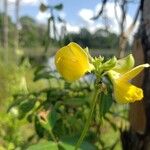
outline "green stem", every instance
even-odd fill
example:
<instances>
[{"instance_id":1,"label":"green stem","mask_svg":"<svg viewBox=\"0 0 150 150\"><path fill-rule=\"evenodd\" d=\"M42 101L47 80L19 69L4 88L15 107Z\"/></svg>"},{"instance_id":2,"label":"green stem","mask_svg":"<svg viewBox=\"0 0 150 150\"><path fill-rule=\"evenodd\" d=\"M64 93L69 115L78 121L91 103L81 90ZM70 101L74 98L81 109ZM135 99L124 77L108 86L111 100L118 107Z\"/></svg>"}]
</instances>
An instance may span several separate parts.
<instances>
[{"instance_id":1,"label":"green stem","mask_svg":"<svg viewBox=\"0 0 150 150\"><path fill-rule=\"evenodd\" d=\"M55 136L52 131L50 131L50 135L53 141L57 143L57 141L55 137Z\"/></svg>"},{"instance_id":2,"label":"green stem","mask_svg":"<svg viewBox=\"0 0 150 150\"><path fill-rule=\"evenodd\" d=\"M100 90L97 88L95 88L95 91L93 97L91 106L88 118L85 124L84 128L78 141L76 145L75 150L77 150L80 146L83 141L84 138L89 128L89 127L93 114L97 99L98 95Z\"/></svg>"}]
</instances>

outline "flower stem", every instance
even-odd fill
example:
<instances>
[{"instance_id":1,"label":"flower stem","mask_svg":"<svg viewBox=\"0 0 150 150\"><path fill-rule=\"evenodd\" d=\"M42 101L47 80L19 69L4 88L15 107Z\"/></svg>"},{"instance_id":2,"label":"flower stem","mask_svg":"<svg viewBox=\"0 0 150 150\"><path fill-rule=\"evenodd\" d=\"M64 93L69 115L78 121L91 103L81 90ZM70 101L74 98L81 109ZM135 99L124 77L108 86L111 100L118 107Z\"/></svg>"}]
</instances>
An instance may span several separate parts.
<instances>
[{"instance_id":1,"label":"flower stem","mask_svg":"<svg viewBox=\"0 0 150 150\"><path fill-rule=\"evenodd\" d=\"M89 127L93 114L97 99L97 98L99 94L99 90L100 91L96 86L94 93L92 101L90 110L88 118L85 124L84 128L78 141L76 145L75 150L77 150L80 146L81 145L86 134L89 128Z\"/></svg>"}]
</instances>

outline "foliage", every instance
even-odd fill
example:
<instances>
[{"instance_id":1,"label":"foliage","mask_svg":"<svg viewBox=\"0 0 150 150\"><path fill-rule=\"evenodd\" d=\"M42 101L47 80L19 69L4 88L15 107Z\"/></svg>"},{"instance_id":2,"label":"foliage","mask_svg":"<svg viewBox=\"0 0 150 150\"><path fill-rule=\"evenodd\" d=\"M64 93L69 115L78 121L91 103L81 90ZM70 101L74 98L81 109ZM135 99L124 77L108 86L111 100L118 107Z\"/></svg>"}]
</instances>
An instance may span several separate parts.
<instances>
[{"instance_id":1,"label":"foliage","mask_svg":"<svg viewBox=\"0 0 150 150\"><path fill-rule=\"evenodd\" d=\"M99 49L99 48L104 49L113 49L117 48L118 44L118 36L114 33L112 33L108 31L101 29L99 29L93 33L93 34L89 32L86 28L82 28L79 33L70 33L65 36L63 40L64 45L66 45L72 41L73 41L84 47L94 48Z\"/></svg>"},{"instance_id":2,"label":"foliage","mask_svg":"<svg viewBox=\"0 0 150 150\"><path fill-rule=\"evenodd\" d=\"M14 149L21 146L26 145L27 139L28 138L33 134L33 130L27 122L26 120L19 121L16 117L16 116L18 112L16 109L11 109L10 113L7 112L8 107L10 106L13 100L12 95L14 95L17 93L27 93L27 91L37 90L39 88L46 87L45 81L41 82L37 82L35 86L32 81L33 73L33 68L31 69L27 59L19 66L16 65L16 61L13 57L13 49L9 49L9 56L8 54L9 61L5 61L3 54L3 49L0 49L0 71L1 69L0 76L0 121L0 149ZM24 105L20 107L25 109ZM29 87L27 87L27 81Z\"/></svg>"},{"instance_id":3,"label":"foliage","mask_svg":"<svg viewBox=\"0 0 150 150\"><path fill-rule=\"evenodd\" d=\"M51 148L60 149L65 149L67 150L74 149L75 144L84 126L84 123L87 118L90 107L90 102L93 91L94 84L94 80L93 76L88 76L74 83L69 83L63 80L56 71L52 69L47 65L42 65L37 67L34 73L34 78L35 84L40 81L44 81L48 85L43 88L41 87L33 89L33 87L27 92L16 92L13 97L13 101L8 110L10 113L14 111L17 112L15 116L20 120L24 121L26 120L35 127L31 129L36 131L31 133L27 141L19 145L14 145L20 147L23 149L28 149L30 150L40 148L47 149ZM81 146L82 150L89 149L89 150L102 148L102 149L108 146L107 141L106 143L102 136L99 140L102 131L99 131L103 124L103 120L107 126L112 126L112 133L117 130L122 126L117 127L113 121L112 117L119 113L114 114L110 113L105 115L109 110L112 104L112 100L104 96L103 101L99 101L98 100L97 106L100 105L102 109L102 102L103 102L103 111L96 108L94 117L90 127L90 131L85 140ZM114 145L118 140L116 137L116 141L111 142L109 145L110 147ZM104 117L100 118L99 116L103 113ZM109 130L104 127L100 130ZM116 106L114 103L115 112L117 111ZM27 84L29 90L31 85ZM105 122L105 116L107 116L107 120ZM104 101L108 102L107 105ZM116 134L119 136L119 133ZM105 131L103 134L105 135Z\"/></svg>"},{"instance_id":4,"label":"foliage","mask_svg":"<svg viewBox=\"0 0 150 150\"><path fill-rule=\"evenodd\" d=\"M14 35L15 25L12 21L11 17L8 16L8 25L9 31L8 29L9 43L7 43L11 46L15 45L14 44ZM0 37L0 41L1 43L3 41L2 37L3 37L3 13L0 13L0 33L2 36L1 35Z\"/></svg>"},{"instance_id":5,"label":"foliage","mask_svg":"<svg viewBox=\"0 0 150 150\"><path fill-rule=\"evenodd\" d=\"M37 24L34 19L27 16L23 16L25 17L21 17L20 20L21 27L20 34L20 46L25 47L35 47L42 46L44 43L46 31L46 27L38 25Z\"/></svg>"},{"instance_id":6,"label":"foliage","mask_svg":"<svg viewBox=\"0 0 150 150\"><path fill-rule=\"evenodd\" d=\"M45 25L43 25L37 24L35 20L34 19L27 16L24 16L20 18L19 36L19 40L21 48L22 47L26 47L30 48L34 47L43 46L45 41L46 29ZM15 25L12 21L10 17L8 15L9 34L8 32L9 39L9 43L8 43L10 47L14 47L14 39L15 29ZM3 34L3 13L0 13L0 32L2 36ZM2 40L3 35L2 37L1 35L0 39L1 43L3 39Z\"/></svg>"},{"instance_id":7,"label":"foliage","mask_svg":"<svg viewBox=\"0 0 150 150\"><path fill-rule=\"evenodd\" d=\"M1 109L0 118L3 118L0 124L1 129L0 132L0 138L2 149L37 149L37 147L43 147L48 149L53 147L57 149L74 149L75 144L81 133L88 115L91 101L91 97L93 93L94 83L95 79L93 75L88 75L74 83L69 83L65 81L59 75L49 64L42 64L35 67L31 66L29 60L25 59L18 67L16 64L15 59L9 59L9 64L1 63L1 77L0 84L6 86L7 84L9 88L2 88L1 94L3 92L5 97L0 98L3 109ZM94 112L94 117L90 126L90 128L85 140L81 146L81 149L101 149L114 147L120 149L120 144L118 139L120 127L122 129L122 121L126 124L126 120L121 118L123 116L127 116L127 111L120 117L120 108L115 105L110 97L106 97L105 92L102 99L102 96L97 104L96 110ZM110 137L106 135L108 131L111 133ZM119 123L115 125L114 119ZM99 104L103 109L98 109ZM13 54L11 49L9 54ZM102 113L104 117L99 117ZM6 107L8 111L6 114ZM116 135L115 138L113 136Z\"/></svg>"}]
</instances>

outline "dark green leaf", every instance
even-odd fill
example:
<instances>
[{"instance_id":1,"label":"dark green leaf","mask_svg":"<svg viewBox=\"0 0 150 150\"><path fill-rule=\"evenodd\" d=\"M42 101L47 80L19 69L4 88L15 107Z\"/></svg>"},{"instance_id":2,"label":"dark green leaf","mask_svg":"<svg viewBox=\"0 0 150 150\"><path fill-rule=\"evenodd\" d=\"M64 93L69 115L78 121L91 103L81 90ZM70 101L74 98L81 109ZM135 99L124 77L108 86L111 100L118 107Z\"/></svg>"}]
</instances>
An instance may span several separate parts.
<instances>
[{"instance_id":1,"label":"dark green leaf","mask_svg":"<svg viewBox=\"0 0 150 150\"><path fill-rule=\"evenodd\" d=\"M100 100L100 116L102 117L106 116L105 115L109 110L113 102L112 96L111 93L107 93L107 95L103 93L101 93Z\"/></svg>"},{"instance_id":2,"label":"dark green leaf","mask_svg":"<svg viewBox=\"0 0 150 150\"><path fill-rule=\"evenodd\" d=\"M45 65L41 65L37 67L34 73L36 75L45 69L47 67Z\"/></svg>"},{"instance_id":3,"label":"dark green leaf","mask_svg":"<svg viewBox=\"0 0 150 150\"><path fill-rule=\"evenodd\" d=\"M51 72L44 72L42 73L36 74L35 78L34 76L34 81L36 81L42 79L46 79L55 78L55 76L51 74L49 73Z\"/></svg>"},{"instance_id":4,"label":"dark green leaf","mask_svg":"<svg viewBox=\"0 0 150 150\"><path fill-rule=\"evenodd\" d=\"M40 6L40 11L44 12L48 9L48 5L47 7L44 3L41 3Z\"/></svg>"},{"instance_id":5,"label":"dark green leaf","mask_svg":"<svg viewBox=\"0 0 150 150\"><path fill-rule=\"evenodd\" d=\"M59 119L58 114L54 109L53 111L49 113L48 117L49 125L51 129L52 130L55 125L57 120Z\"/></svg>"},{"instance_id":6,"label":"dark green leaf","mask_svg":"<svg viewBox=\"0 0 150 150\"><path fill-rule=\"evenodd\" d=\"M58 10L62 10L63 8L63 4L58 4L53 7Z\"/></svg>"},{"instance_id":7,"label":"dark green leaf","mask_svg":"<svg viewBox=\"0 0 150 150\"><path fill-rule=\"evenodd\" d=\"M34 99L29 99L24 101L19 105L18 109L19 107L19 119L23 119L21 118L25 117L26 114L30 111L31 111L34 106L36 102L36 100Z\"/></svg>"},{"instance_id":8,"label":"dark green leaf","mask_svg":"<svg viewBox=\"0 0 150 150\"><path fill-rule=\"evenodd\" d=\"M74 105L77 106L85 104L87 101L88 103L89 97L85 96L81 96L83 97L79 97L69 98L65 100L64 99L64 104L70 105Z\"/></svg>"},{"instance_id":9,"label":"dark green leaf","mask_svg":"<svg viewBox=\"0 0 150 150\"><path fill-rule=\"evenodd\" d=\"M27 100L23 102L19 105L19 109L23 112L25 113L30 111L34 106L36 101L35 99L30 99L28 100Z\"/></svg>"},{"instance_id":10,"label":"dark green leaf","mask_svg":"<svg viewBox=\"0 0 150 150\"><path fill-rule=\"evenodd\" d=\"M74 137L70 137L68 138L67 138L63 140L59 143L59 147L60 146L65 150L74 150L75 148L75 146L78 140L78 138ZM82 143L79 150L96 150L96 148L90 143L86 141L82 141L84 142Z\"/></svg>"},{"instance_id":11,"label":"dark green leaf","mask_svg":"<svg viewBox=\"0 0 150 150\"><path fill-rule=\"evenodd\" d=\"M10 105L7 111L8 113L11 109L12 108L19 105L22 101L23 103L23 98L14 98L14 102Z\"/></svg>"},{"instance_id":12,"label":"dark green leaf","mask_svg":"<svg viewBox=\"0 0 150 150\"><path fill-rule=\"evenodd\" d=\"M39 119L36 115L35 119L35 123L34 124L37 135L41 138L45 135L44 134L45 129L44 129L39 121Z\"/></svg>"}]
</instances>

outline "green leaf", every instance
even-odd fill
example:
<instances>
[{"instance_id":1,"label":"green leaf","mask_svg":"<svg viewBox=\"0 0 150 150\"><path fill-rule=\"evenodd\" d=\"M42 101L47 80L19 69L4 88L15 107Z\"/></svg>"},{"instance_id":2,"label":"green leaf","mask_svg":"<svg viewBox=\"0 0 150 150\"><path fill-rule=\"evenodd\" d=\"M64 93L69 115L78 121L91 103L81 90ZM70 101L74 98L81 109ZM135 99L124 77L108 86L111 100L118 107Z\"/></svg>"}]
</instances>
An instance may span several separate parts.
<instances>
[{"instance_id":1,"label":"green leaf","mask_svg":"<svg viewBox=\"0 0 150 150\"><path fill-rule=\"evenodd\" d=\"M48 5L47 7L44 3L41 3L40 6L40 11L44 12L48 9Z\"/></svg>"},{"instance_id":2,"label":"green leaf","mask_svg":"<svg viewBox=\"0 0 150 150\"><path fill-rule=\"evenodd\" d=\"M88 102L89 101L89 97L85 96L80 96L82 97L74 97L66 99L65 99L63 103L67 105L79 106L84 104Z\"/></svg>"},{"instance_id":3,"label":"green leaf","mask_svg":"<svg viewBox=\"0 0 150 150\"><path fill-rule=\"evenodd\" d=\"M37 67L34 73L34 75L37 75L38 74L47 68L47 66L45 65L41 65Z\"/></svg>"},{"instance_id":4,"label":"green leaf","mask_svg":"<svg viewBox=\"0 0 150 150\"><path fill-rule=\"evenodd\" d=\"M105 115L109 110L113 102L112 96L111 93L106 93L108 94L101 93L100 100L100 116L102 117L106 116Z\"/></svg>"},{"instance_id":5,"label":"green leaf","mask_svg":"<svg viewBox=\"0 0 150 150\"><path fill-rule=\"evenodd\" d=\"M58 147L57 143L56 143L52 141L48 141L46 142L40 143L33 145L26 149L29 150L59 150Z\"/></svg>"},{"instance_id":6,"label":"green leaf","mask_svg":"<svg viewBox=\"0 0 150 150\"><path fill-rule=\"evenodd\" d=\"M65 150L74 150L75 148L75 146L78 140L78 138L74 137L70 137L63 139L60 143L59 141L59 146ZM90 143L86 141L83 141L83 142L80 147L79 150L96 150L96 148Z\"/></svg>"},{"instance_id":7,"label":"green leaf","mask_svg":"<svg viewBox=\"0 0 150 150\"><path fill-rule=\"evenodd\" d=\"M48 116L49 127L51 128L51 131L55 125L57 120L59 119L58 114L55 110L54 110L50 112Z\"/></svg>"},{"instance_id":8,"label":"green leaf","mask_svg":"<svg viewBox=\"0 0 150 150\"><path fill-rule=\"evenodd\" d=\"M29 99L23 102L19 105L19 109L21 109L21 111L25 112L25 113L30 111L34 106L36 101L35 99Z\"/></svg>"},{"instance_id":9,"label":"green leaf","mask_svg":"<svg viewBox=\"0 0 150 150\"><path fill-rule=\"evenodd\" d=\"M96 150L96 148L90 143L86 141L84 141L81 145L81 150Z\"/></svg>"},{"instance_id":10,"label":"green leaf","mask_svg":"<svg viewBox=\"0 0 150 150\"><path fill-rule=\"evenodd\" d=\"M10 106L8 107L7 112L8 112L14 107L18 106L23 100L24 99L19 97L18 99L17 96L14 96L14 100Z\"/></svg>"},{"instance_id":11,"label":"green leaf","mask_svg":"<svg viewBox=\"0 0 150 150\"><path fill-rule=\"evenodd\" d=\"M44 136L44 132L45 130L43 126L41 124L39 120L38 116L35 116L35 120L34 124L35 130L37 135L41 138Z\"/></svg>"},{"instance_id":12,"label":"green leaf","mask_svg":"<svg viewBox=\"0 0 150 150\"><path fill-rule=\"evenodd\" d=\"M34 81L36 81L42 79L46 79L55 78L55 76L51 74L49 73L51 72L44 72L42 73L36 74L35 78L34 76Z\"/></svg>"},{"instance_id":13,"label":"green leaf","mask_svg":"<svg viewBox=\"0 0 150 150\"><path fill-rule=\"evenodd\" d=\"M56 78L56 74L55 76L56 71L52 70L51 71L49 67L45 65L40 65L42 66L37 67L34 73L34 81L40 80L41 79L45 79Z\"/></svg>"},{"instance_id":14,"label":"green leaf","mask_svg":"<svg viewBox=\"0 0 150 150\"><path fill-rule=\"evenodd\" d=\"M75 148L75 146L71 144L63 142L61 142L60 141L59 146L65 150L74 150Z\"/></svg>"},{"instance_id":15,"label":"green leaf","mask_svg":"<svg viewBox=\"0 0 150 150\"><path fill-rule=\"evenodd\" d=\"M63 4L58 4L53 7L58 10L62 10L63 8Z\"/></svg>"},{"instance_id":16,"label":"green leaf","mask_svg":"<svg viewBox=\"0 0 150 150\"><path fill-rule=\"evenodd\" d=\"M32 110L32 109L35 105L36 101L36 99L29 99L24 101L19 105L18 109L19 107L19 119L22 119L24 116L25 118L25 116L28 112Z\"/></svg>"},{"instance_id":17,"label":"green leaf","mask_svg":"<svg viewBox=\"0 0 150 150\"><path fill-rule=\"evenodd\" d=\"M115 123L111 121L111 119L105 116L104 118L111 126L115 131L117 131L117 127Z\"/></svg>"}]
</instances>

